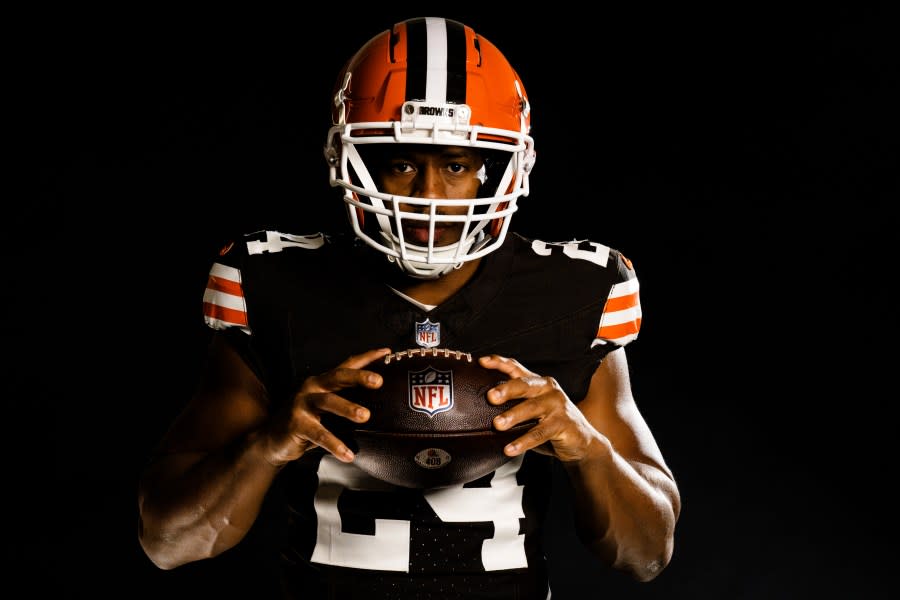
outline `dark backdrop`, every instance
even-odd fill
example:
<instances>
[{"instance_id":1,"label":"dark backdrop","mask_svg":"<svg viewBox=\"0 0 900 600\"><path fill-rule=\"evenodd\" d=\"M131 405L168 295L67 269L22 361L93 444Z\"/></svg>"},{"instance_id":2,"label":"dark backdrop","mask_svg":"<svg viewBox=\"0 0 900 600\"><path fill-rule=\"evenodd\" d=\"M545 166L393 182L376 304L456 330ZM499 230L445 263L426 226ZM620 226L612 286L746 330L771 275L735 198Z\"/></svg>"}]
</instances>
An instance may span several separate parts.
<instances>
[{"instance_id":1,"label":"dark backdrop","mask_svg":"<svg viewBox=\"0 0 900 600\"><path fill-rule=\"evenodd\" d=\"M879 5L829 10L774 7L592 9L590 14L556 3L537 12L508 8L501 15L452 14L495 43L520 72L531 98L538 155L530 196L522 200L513 226L529 235L551 240L590 238L621 249L633 260L642 282L643 335L629 348L636 398L680 484L684 503L672 565L653 583L638 585L597 566L576 544L562 510L555 517L554 599L575 598L577 590L596 589L599 596L650 598L793 598L830 592L876 597L895 550L882 461L892 451L888 378L897 316L893 289L896 225L888 206L896 203L896 37ZM339 67L363 41L401 19L436 10L389 14L322 7L338 13L324 19L291 12L182 13L139 11L44 15L21 51L38 60L21 87L29 137L35 149L39 193L22 196L3 237L9 244L6 339L14 357L6 377L15 451L8 473L50 485L21 487L14 522L26 534L9 539L8 554L38 568L34 587L63 587L63 597L157 597L205 590L237 598L262 582L267 568L255 546L265 530L219 559L163 573L150 564L137 545L135 481L144 457L190 393L207 334L199 317L209 259L234 232L272 226L302 233L342 225L342 207L328 184L321 149L328 123L331 86Z\"/></svg>"}]
</instances>

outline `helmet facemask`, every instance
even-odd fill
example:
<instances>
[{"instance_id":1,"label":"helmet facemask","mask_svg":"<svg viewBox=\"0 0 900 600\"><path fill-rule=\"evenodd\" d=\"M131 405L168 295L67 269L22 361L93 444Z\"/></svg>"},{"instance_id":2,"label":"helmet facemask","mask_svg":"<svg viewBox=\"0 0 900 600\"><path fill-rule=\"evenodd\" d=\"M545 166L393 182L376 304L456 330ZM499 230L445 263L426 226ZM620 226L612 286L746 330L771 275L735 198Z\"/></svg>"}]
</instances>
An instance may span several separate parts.
<instances>
[{"instance_id":1,"label":"helmet facemask","mask_svg":"<svg viewBox=\"0 0 900 600\"><path fill-rule=\"evenodd\" d=\"M411 276L426 279L440 276L468 261L477 259L496 249L504 240L509 224L509 216L517 210L517 198L527 192L527 178L522 165L522 151L477 149L483 161L477 175L481 183L474 198L428 198L393 195L382 190L377 181L377 173L392 150L401 151L395 143L373 142L361 143L355 138L351 141L344 140L333 184L344 188L343 198L348 207L348 215L355 234L368 245L382 252ZM426 241L408 239L403 230L414 222L420 226L427 224L430 232ZM453 241L443 240L439 246L434 233L444 227L456 228L460 231ZM460 205L467 207L463 214L450 214L459 212Z\"/></svg>"}]
</instances>

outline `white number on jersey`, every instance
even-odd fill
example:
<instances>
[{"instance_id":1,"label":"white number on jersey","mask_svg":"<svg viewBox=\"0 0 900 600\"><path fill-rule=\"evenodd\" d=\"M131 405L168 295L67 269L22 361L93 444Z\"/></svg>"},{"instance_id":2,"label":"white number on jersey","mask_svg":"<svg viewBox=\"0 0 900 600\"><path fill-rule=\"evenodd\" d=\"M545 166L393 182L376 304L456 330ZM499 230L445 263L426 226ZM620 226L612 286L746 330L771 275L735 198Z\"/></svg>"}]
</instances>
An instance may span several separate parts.
<instances>
[{"instance_id":1,"label":"white number on jersey","mask_svg":"<svg viewBox=\"0 0 900 600\"><path fill-rule=\"evenodd\" d=\"M562 248L562 253L574 259L586 260L603 267L607 265L610 249L609 247L598 243L581 241L561 242L546 242L535 239L532 243L532 250L537 254L543 256L547 256L551 254L555 248ZM578 247L585 243L589 244L592 249L585 249Z\"/></svg>"},{"instance_id":2,"label":"white number on jersey","mask_svg":"<svg viewBox=\"0 0 900 600\"><path fill-rule=\"evenodd\" d=\"M410 559L410 521L404 520L375 518L374 535L343 532L338 500L344 490L387 491L393 487L372 477L350 464L343 463L328 454L320 460L318 472L319 485L314 502L318 523L316 542L311 561L330 565L366 569L408 572ZM486 571L527 567L523 535L519 533L519 519L524 517L522 505L523 488L515 480L524 457L518 456L497 469L489 487L467 488L460 486L423 491L423 495L437 516L445 523L492 521L495 535L483 543L480 559Z\"/></svg>"}]
</instances>

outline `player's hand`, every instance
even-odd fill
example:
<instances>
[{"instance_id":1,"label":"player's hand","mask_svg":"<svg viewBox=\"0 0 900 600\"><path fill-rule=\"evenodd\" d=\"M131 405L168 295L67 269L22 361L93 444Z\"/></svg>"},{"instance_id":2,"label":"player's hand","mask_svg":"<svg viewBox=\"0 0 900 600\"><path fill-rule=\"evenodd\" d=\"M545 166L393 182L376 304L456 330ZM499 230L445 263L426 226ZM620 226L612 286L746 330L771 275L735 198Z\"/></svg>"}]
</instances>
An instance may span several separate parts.
<instances>
[{"instance_id":1,"label":"player's hand","mask_svg":"<svg viewBox=\"0 0 900 600\"><path fill-rule=\"evenodd\" d=\"M382 348L351 356L329 371L307 378L285 409L274 417L267 428L270 441L269 462L278 466L297 459L310 449L319 446L344 462L351 462L355 456L343 442L322 424L321 417L324 413L334 414L356 423L364 423L371 417L368 409L341 396L339 391L356 386L377 389L382 385L382 376L363 367L391 353L390 349Z\"/></svg>"},{"instance_id":2,"label":"player's hand","mask_svg":"<svg viewBox=\"0 0 900 600\"><path fill-rule=\"evenodd\" d=\"M505 455L516 456L530 450L554 456L563 461L577 461L585 457L590 443L600 435L553 377L541 376L527 369L514 359L498 355L486 355L478 360L483 367L499 370L511 378L490 390L487 396L489 402L498 405L513 399L524 398L522 402L494 418L494 425L498 430L505 431L520 423L535 420L537 424L504 448Z\"/></svg>"}]
</instances>

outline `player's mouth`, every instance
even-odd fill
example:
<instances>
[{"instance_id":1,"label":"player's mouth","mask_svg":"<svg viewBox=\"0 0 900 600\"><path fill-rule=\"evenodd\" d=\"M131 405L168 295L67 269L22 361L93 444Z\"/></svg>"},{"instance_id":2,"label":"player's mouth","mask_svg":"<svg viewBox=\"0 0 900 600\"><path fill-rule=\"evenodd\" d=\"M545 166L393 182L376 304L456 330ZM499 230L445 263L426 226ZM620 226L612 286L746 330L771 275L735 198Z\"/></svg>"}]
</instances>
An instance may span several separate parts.
<instances>
[{"instance_id":1,"label":"player's mouth","mask_svg":"<svg viewBox=\"0 0 900 600\"><path fill-rule=\"evenodd\" d=\"M416 245L427 246L429 241L429 227L426 222L421 225L412 225L408 224L403 227L404 238L408 242ZM448 236L452 227L444 225L436 225L434 229L434 234L435 246L439 246L446 245L453 242L443 239Z\"/></svg>"}]
</instances>

